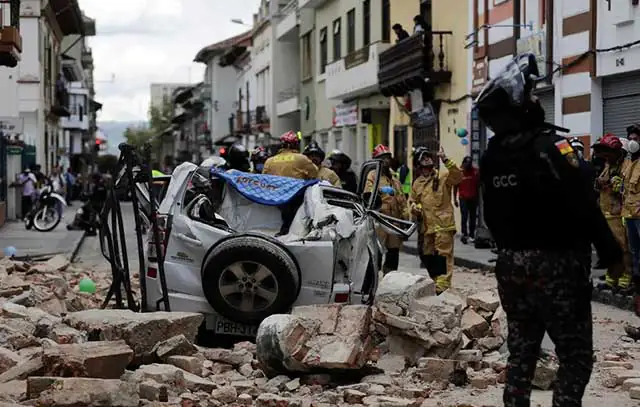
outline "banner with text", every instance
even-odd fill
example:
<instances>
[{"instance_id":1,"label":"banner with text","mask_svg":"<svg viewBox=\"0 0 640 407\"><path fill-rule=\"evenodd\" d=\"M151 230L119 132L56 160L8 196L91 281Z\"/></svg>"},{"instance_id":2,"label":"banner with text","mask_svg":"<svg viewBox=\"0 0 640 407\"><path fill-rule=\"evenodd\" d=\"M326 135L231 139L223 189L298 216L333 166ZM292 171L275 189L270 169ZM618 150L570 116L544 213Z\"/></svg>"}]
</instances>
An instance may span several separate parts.
<instances>
[{"instance_id":1,"label":"banner with text","mask_svg":"<svg viewBox=\"0 0 640 407\"><path fill-rule=\"evenodd\" d=\"M333 126L336 127L350 126L358 124L358 106L356 102L351 104L345 104L337 105L333 110Z\"/></svg>"}]
</instances>

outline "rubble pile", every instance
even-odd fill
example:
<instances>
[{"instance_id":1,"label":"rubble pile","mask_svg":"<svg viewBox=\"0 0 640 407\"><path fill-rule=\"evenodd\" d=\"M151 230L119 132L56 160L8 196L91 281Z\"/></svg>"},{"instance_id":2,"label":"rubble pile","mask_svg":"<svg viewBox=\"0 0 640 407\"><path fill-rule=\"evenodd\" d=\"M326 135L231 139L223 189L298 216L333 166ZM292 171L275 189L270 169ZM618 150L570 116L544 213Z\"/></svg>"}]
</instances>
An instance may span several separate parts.
<instances>
[{"instance_id":1,"label":"rubble pile","mask_svg":"<svg viewBox=\"0 0 640 407\"><path fill-rule=\"evenodd\" d=\"M324 407L333 406L422 407L437 406L438 395L454 386L466 386L479 392L503 380L506 356L503 347L507 323L495 293L487 292L466 296L452 291L436 297L433 282L427 277L401 272L389 273L381 282L374 306L337 304L296 307L290 315L273 315L261 323L255 343L242 342L229 349L199 347L193 343L204 316L192 313L164 312L140 314L125 310L100 310L100 294L90 295L77 292L77 281L90 274L72 267L63 258L57 257L45 263L32 265L0 258L0 407L7 405L70 406L193 406ZM548 388L555 377L553 360L540 363L536 375L537 387Z\"/></svg>"}]
</instances>

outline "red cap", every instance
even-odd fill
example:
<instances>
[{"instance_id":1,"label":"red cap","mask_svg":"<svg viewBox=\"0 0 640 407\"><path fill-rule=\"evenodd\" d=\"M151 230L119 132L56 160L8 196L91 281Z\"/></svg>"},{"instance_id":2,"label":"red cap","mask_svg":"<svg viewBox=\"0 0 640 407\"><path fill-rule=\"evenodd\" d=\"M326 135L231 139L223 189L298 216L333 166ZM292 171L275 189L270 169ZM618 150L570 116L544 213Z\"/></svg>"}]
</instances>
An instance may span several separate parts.
<instances>
[{"instance_id":1,"label":"red cap","mask_svg":"<svg viewBox=\"0 0 640 407\"><path fill-rule=\"evenodd\" d=\"M391 155L391 150L386 146L382 144L379 144L374 148L373 153L373 158L378 158L384 155Z\"/></svg>"}]
</instances>

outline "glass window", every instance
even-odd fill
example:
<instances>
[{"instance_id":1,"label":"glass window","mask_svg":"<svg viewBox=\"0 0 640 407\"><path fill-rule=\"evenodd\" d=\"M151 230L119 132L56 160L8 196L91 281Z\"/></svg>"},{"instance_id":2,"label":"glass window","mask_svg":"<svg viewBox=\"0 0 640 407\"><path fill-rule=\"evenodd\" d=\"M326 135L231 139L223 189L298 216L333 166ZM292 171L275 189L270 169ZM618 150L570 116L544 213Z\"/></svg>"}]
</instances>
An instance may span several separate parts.
<instances>
[{"instance_id":1,"label":"glass window","mask_svg":"<svg viewBox=\"0 0 640 407\"><path fill-rule=\"evenodd\" d=\"M343 148L343 141L342 132L335 132L335 149L341 150L342 152Z\"/></svg>"},{"instance_id":2,"label":"glass window","mask_svg":"<svg viewBox=\"0 0 640 407\"><path fill-rule=\"evenodd\" d=\"M364 0L363 5L363 45L368 45L371 40L370 24L371 20L370 0Z\"/></svg>"},{"instance_id":3,"label":"glass window","mask_svg":"<svg viewBox=\"0 0 640 407\"><path fill-rule=\"evenodd\" d=\"M355 51L355 9L351 9L347 14L347 55Z\"/></svg>"},{"instance_id":4,"label":"glass window","mask_svg":"<svg viewBox=\"0 0 640 407\"><path fill-rule=\"evenodd\" d=\"M320 136L320 144L322 149L326 151L328 147L328 140L329 138L328 133L322 133Z\"/></svg>"},{"instance_id":5,"label":"glass window","mask_svg":"<svg viewBox=\"0 0 640 407\"><path fill-rule=\"evenodd\" d=\"M333 61L336 61L340 59L342 55L341 48L341 18L339 18L333 21Z\"/></svg>"},{"instance_id":6,"label":"glass window","mask_svg":"<svg viewBox=\"0 0 640 407\"><path fill-rule=\"evenodd\" d=\"M325 27L320 30L320 56L319 60L320 66L320 74L324 74L326 70L326 66L328 61L328 54L327 31L327 27Z\"/></svg>"}]
</instances>

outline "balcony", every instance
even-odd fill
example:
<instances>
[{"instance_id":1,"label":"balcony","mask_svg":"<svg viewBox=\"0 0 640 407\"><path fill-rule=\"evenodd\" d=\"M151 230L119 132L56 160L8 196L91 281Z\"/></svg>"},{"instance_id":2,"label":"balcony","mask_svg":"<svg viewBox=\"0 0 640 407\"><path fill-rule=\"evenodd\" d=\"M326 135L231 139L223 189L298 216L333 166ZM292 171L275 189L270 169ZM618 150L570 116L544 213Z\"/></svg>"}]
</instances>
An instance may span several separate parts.
<instances>
[{"instance_id":1,"label":"balcony","mask_svg":"<svg viewBox=\"0 0 640 407\"><path fill-rule=\"evenodd\" d=\"M379 56L382 52L390 47L390 43L376 42L358 50L337 61L326 66L326 95L327 99L341 100L378 93L378 62Z\"/></svg>"},{"instance_id":2,"label":"balcony","mask_svg":"<svg viewBox=\"0 0 640 407\"><path fill-rule=\"evenodd\" d=\"M83 51L81 59L82 66L86 69L90 69L93 65L93 58L92 51L90 48L87 50Z\"/></svg>"},{"instance_id":3,"label":"balcony","mask_svg":"<svg viewBox=\"0 0 640 407\"><path fill-rule=\"evenodd\" d=\"M448 63L448 58L452 37L452 31L434 31L423 34L416 34L402 41L380 54L378 78L381 93L386 96L402 96L415 89L419 89L426 83L437 85L451 82L452 73Z\"/></svg>"},{"instance_id":4,"label":"balcony","mask_svg":"<svg viewBox=\"0 0 640 407\"><path fill-rule=\"evenodd\" d=\"M323 5L328 1L326 0L298 0L298 7L299 9L306 8L311 8L309 9L317 8Z\"/></svg>"},{"instance_id":5,"label":"balcony","mask_svg":"<svg viewBox=\"0 0 640 407\"><path fill-rule=\"evenodd\" d=\"M89 117L86 111L82 106L72 106L70 110L70 115L67 117L62 117L60 121L60 125L65 129L84 130L89 130Z\"/></svg>"},{"instance_id":6,"label":"balcony","mask_svg":"<svg viewBox=\"0 0 640 407\"><path fill-rule=\"evenodd\" d=\"M268 132L270 129L270 119L267 112L266 106L257 106L255 113L255 121L252 117L251 127L253 131L260 132Z\"/></svg>"},{"instance_id":7,"label":"balcony","mask_svg":"<svg viewBox=\"0 0 640 407\"><path fill-rule=\"evenodd\" d=\"M276 24L276 38L281 41L285 41L290 42L299 40L298 31L298 21L297 4L298 0L291 0L281 11L282 19Z\"/></svg>"},{"instance_id":8,"label":"balcony","mask_svg":"<svg viewBox=\"0 0 640 407\"><path fill-rule=\"evenodd\" d=\"M59 80L55 86L54 96L50 110L50 115L56 118L69 117L71 113L70 112L68 107L69 105L69 94L63 81Z\"/></svg>"},{"instance_id":9,"label":"balcony","mask_svg":"<svg viewBox=\"0 0 640 407\"><path fill-rule=\"evenodd\" d=\"M288 89L279 92L277 96L276 114L280 117L290 114L299 112L300 108L299 99L299 87L296 85Z\"/></svg>"},{"instance_id":10,"label":"balcony","mask_svg":"<svg viewBox=\"0 0 640 407\"><path fill-rule=\"evenodd\" d=\"M74 82L82 80L83 74L83 68L80 61L78 61L72 57L62 54L62 69L65 79L70 82Z\"/></svg>"},{"instance_id":11,"label":"balcony","mask_svg":"<svg viewBox=\"0 0 640 407\"><path fill-rule=\"evenodd\" d=\"M19 31L16 27L8 26L2 28L0 32L0 66L16 67L20 60L20 56L22 49L22 40Z\"/></svg>"}]
</instances>

